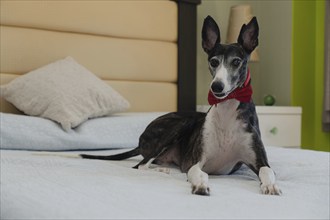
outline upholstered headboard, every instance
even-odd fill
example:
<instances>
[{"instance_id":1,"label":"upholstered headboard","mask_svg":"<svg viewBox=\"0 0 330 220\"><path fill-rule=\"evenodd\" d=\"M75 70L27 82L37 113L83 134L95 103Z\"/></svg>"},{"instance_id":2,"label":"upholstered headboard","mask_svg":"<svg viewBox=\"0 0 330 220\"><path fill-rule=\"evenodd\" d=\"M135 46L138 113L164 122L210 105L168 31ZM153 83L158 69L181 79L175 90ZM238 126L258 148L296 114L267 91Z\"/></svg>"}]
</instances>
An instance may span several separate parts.
<instances>
[{"instance_id":1,"label":"upholstered headboard","mask_svg":"<svg viewBox=\"0 0 330 220\"><path fill-rule=\"evenodd\" d=\"M37 68L70 55L81 64L109 84L129 101L131 105L130 111L180 111L195 110L196 90L196 5L201 2L197 0L161 1L87 1L83 0L63 1L44 0L40 1L26 0L1 0L1 57L0 74L1 84L5 84L19 76ZM1 98L1 112L19 112L11 105Z\"/></svg>"}]
</instances>

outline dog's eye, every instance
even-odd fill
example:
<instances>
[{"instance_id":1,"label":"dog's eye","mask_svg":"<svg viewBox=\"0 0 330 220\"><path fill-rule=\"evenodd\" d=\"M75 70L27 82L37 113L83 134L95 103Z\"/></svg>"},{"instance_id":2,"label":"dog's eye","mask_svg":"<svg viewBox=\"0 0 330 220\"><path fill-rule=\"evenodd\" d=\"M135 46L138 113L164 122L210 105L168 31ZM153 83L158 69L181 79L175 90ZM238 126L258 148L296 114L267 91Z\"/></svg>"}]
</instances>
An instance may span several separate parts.
<instances>
[{"instance_id":1,"label":"dog's eye","mask_svg":"<svg viewBox=\"0 0 330 220\"><path fill-rule=\"evenodd\" d=\"M219 66L219 60L214 58L215 59L211 59L210 62L210 64L212 68L215 68Z\"/></svg>"},{"instance_id":2,"label":"dog's eye","mask_svg":"<svg viewBox=\"0 0 330 220\"><path fill-rule=\"evenodd\" d=\"M240 59L234 59L232 62L232 64L233 66L238 67L240 65L241 61Z\"/></svg>"}]
</instances>

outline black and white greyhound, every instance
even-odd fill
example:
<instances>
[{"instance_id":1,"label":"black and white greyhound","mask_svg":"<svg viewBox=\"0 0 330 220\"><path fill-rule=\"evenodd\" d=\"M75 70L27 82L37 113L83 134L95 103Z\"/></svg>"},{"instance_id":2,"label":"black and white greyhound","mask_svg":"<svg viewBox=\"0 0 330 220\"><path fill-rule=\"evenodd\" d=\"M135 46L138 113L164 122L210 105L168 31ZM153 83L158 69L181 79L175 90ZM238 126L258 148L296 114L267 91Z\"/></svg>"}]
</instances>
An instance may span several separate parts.
<instances>
[{"instance_id":1,"label":"black and white greyhound","mask_svg":"<svg viewBox=\"0 0 330 220\"><path fill-rule=\"evenodd\" d=\"M88 155L84 154L80 155L82 158L108 160L121 160L142 154L144 159L133 168L146 168L152 163L160 165L165 164L174 164L180 167L181 171L187 173L188 180L192 186L192 194L209 195L210 191L208 184L208 174L231 174L240 168L242 164L246 165L258 175L261 182L261 190L262 194L280 195L281 191L275 183L275 175L268 163L267 156L261 139L255 105L251 99L252 91L250 83L250 76L247 64L251 53L258 46L258 37L259 27L255 17L247 24L243 25L236 43L225 45L220 43L220 30L211 16L205 18L202 30L202 46L208 57L209 69L212 75L213 79L210 85L209 101L212 106L208 113L195 112L187 113L174 112L161 116L150 123L140 137L138 147L130 151L115 155L105 156Z\"/></svg>"}]
</instances>

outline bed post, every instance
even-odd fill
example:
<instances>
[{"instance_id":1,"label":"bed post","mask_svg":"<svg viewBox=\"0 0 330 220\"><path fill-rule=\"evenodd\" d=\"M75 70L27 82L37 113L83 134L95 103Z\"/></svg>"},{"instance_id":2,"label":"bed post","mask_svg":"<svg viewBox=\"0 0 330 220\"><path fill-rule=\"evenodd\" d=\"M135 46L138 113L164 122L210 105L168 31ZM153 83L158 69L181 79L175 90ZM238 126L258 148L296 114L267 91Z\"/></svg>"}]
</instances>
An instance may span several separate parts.
<instances>
[{"instance_id":1,"label":"bed post","mask_svg":"<svg viewBox=\"0 0 330 220\"><path fill-rule=\"evenodd\" d=\"M178 111L196 111L196 49L197 9L197 5L201 3L201 0L177 0L178 8Z\"/></svg>"}]
</instances>

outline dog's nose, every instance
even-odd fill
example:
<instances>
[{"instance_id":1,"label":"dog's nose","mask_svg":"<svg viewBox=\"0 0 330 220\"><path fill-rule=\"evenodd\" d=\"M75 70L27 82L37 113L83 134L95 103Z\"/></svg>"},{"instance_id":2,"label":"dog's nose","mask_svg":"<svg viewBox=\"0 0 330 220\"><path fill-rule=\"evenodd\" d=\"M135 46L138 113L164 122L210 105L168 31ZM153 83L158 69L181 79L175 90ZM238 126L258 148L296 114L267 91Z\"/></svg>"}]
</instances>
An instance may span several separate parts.
<instances>
[{"instance_id":1,"label":"dog's nose","mask_svg":"<svg viewBox=\"0 0 330 220\"><path fill-rule=\"evenodd\" d=\"M224 87L224 83L223 83L219 81L216 81L212 83L211 88L214 93L221 93L223 91Z\"/></svg>"}]
</instances>

